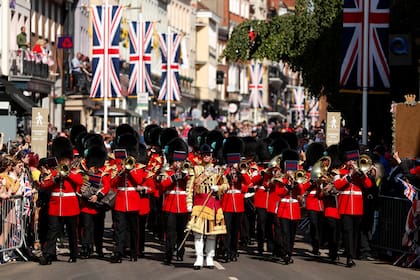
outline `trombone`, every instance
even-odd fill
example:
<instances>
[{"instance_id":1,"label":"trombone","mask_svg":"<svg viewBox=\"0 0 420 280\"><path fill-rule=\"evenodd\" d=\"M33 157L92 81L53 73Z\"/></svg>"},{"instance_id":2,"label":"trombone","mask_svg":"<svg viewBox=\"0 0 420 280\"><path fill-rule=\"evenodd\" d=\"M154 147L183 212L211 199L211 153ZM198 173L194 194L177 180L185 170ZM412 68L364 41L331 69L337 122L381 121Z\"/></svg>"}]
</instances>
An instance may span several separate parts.
<instances>
[{"instance_id":1,"label":"trombone","mask_svg":"<svg viewBox=\"0 0 420 280\"><path fill-rule=\"evenodd\" d=\"M127 156L122 162L122 169L118 174L118 176L121 176L124 172L133 170L135 167L136 163L136 159L134 157L130 156Z\"/></svg>"}]
</instances>

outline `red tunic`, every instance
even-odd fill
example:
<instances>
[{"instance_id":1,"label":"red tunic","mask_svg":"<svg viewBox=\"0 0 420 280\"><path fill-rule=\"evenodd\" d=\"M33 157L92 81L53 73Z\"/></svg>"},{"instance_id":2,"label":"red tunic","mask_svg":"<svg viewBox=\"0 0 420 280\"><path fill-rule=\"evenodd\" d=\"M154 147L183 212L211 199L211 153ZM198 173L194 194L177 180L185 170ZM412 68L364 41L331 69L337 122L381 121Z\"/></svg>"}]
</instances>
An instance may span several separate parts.
<instances>
[{"instance_id":1,"label":"red tunic","mask_svg":"<svg viewBox=\"0 0 420 280\"><path fill-rule=\"evenodd\" d=\"M100 186L101 186L98 193L101 193L103 197L108 194L109 191L111 187L111 175L104 171L108 168L106 166L102 166L104 167L99 168L97 173L91 175L101 176ZM82 198L80 204L81 211L82 213L93 214L97 214L99 213L98 208L95 204L88 201L84 198ZM85 160L81 161L81 166L86 170ZM80 191L81 185L78 190L78 194Z\"/></svg>"},{"instance_id":2,"label":"red tunic","mask_svg":"<svg viewBox=\"0 0 420 280\"><path fill-rule=\"evenodd\" d=\"M357 175L351 176L349 174L349 170L344 168L340 170L340 175L337 175L334 181L334 185L340 192L338 199L338 208L340 214L351 215L363 215L363 197L361 188L371 188L372 184L371 180L366 176L358 177Z\"/></svg>"},{"instance_id":3,"label":"red tunic","mask_svg":"<svg viewBox=\"0 0 420 280\"><path fill-rule=\"evenodd\" d=\"M149 161L146 167L147 170L151 172L152 172L153 177L156 178L156 177L160 171L163 165L163 158L160 154L153 150L148 151L150 152ZM154 197L159 198L161 194L160 193L158 188L154 188L152 193Z\"/></svg>"},{"instance_id":4,"label":"red tunic","mask_svg":"<svg viewBox=\"0 0 420 280\"><path fill-rule=\"evenodd\" d=\"M269 181L271 176L266 175L262 176L261 173L264 167L258 166L258 170L254 170L253 175L251 179L255 188L254 204L256 208L261 208L266 209L268 208L269 200L269 192L270 190L269 185Z\"/></svg>"},{"instance_id":5,"label":"red tunic","mask_svg":"<svg viewBox=\"0 0 420 280\"><path fill-rule=\"evenodd\" d=\"M202 164L202 160L200 156L197 154L193 152L189 152L187 158L190 163L191 161L192 166L202 165L200 164Z\"/></svg>"},{"instance_id":6,"label":"red tunic","mask_svg":"<svg viewBox=\"0 0 420 280\"><path fill-rule=\"evenodd\" d=\"M252 184L251 180L248 174L242 174L237 174L237 179L228 179L229 183L229 189L223 194L222 201L222 206L223 212L231 212L240 213L244 212L244 195L248 190L248 189ZM234 172L229 166L224 174L227 178L232 177Z\"/></svg>"},{"instance_id":7,"label":"red tunic","mask_svg":"<svg viewBox=\"0 0 420 280\"><path fill-rule=\"evenodd\" d=\"M314 182L312 183L309 181L304 184L302 184L303 189L306 194L306 203L305 201L306 206L306 210L320 212L324 210L323 199L322 201L320 187Z\"/></svg>"},{"instance_id":8,"label":"red tunic","mask_svg":"<svg viewBox=\"0 0 420 280\"><path fill-rule=\"evenodd\" d=\"M187 176L183 179L174 181L171 176L175 174L175 171L171 169L165 172L166 174L165 179L162 180L160 184L162 192L164 196L163 205L163 211L173 213L188 213L187 206L187 199L186 186L188 178Z\"/></svg>"},{"instance_id":9,"label":"red tunic","mask_svg":"<svg viewBox=\"0 0 420 280\"><path fill-rule=\"evenodd\" d=\"M148 173L145 169L143 165L137 164L136 163L136 167L132 170L128 172L120 172L116 177L112 179L111 183L111 187L117 192L116 196L114 208L115 211L124 212L129 212L134 211L139 212L141 209L141 202L139 193L137 187L138 185L142 185L144 179L148 177Z\"/></svg>"},{"instance_id":10,"label":"red tunic","mask_svg":"<svg viewBox=\"0 0 420 280\"><path fill-rule=\"evenodd\" d=\"M277 213L277 217L292 220L297 220L301 219L300 198L303 193L302 185L297 183L291 191L286 188L287 181L284 177L282 187L276 190L280 198L278 211Z\"/></svg>"},{"instance_id":11,"label":"red tunic","mask_svg":"<svg viewBox=\"0 0 420 280\"><path fill-rule=\"evenodd\" d=\"M77 189L83 184L83 179L81 174L74 171L76 170L72 170L67 177L61 178L59 182L57 182L53 179L57 176L57 169L50 169L51 174L43 179L40 183L40 186L42 189L51 191L51 196L49 202L49 206L48 215L53 216L72 216L79 215L80 211L78 198L76 194Z\"/></svg>"}]
</instances>

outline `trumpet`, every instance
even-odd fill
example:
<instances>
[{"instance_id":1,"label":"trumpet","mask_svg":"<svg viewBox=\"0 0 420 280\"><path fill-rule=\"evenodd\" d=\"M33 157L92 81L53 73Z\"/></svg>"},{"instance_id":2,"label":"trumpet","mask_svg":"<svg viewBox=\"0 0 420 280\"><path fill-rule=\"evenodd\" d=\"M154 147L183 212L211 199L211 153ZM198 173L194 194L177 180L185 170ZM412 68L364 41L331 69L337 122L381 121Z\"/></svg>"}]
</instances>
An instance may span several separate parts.
<instances>
[{"instance_id":1,"label":"trumpet","mask_svg":"<svg viewBox=\"0 0 420 280\"><path fill-rule=\"evenodd\" d=\"M136 163L136 159L134 157L130 156L129 156L123 160L123 165L124 169L129 171L133 169L134 169Z\"/></svg>"},{"instance_id":2,"label":"trumpet","mask_svg":"<svg viewBox=\"0 0 420 280\"><path fill-rule=\"evenodd\" d=\"M57 170L58 174L62 177L67 177L69 175L70 171L70 166L67 164L66 164L62 163L64 164L59 164L57 168Z\"/></svg>"},{"instance_id":3,"label":"trumpet","mask_svg":"<svg viewBox=\"0 0 420 280\"><path fill-rule=\"evenodd\" d=\"M186 160L182 162L181 167L182 172L187 173L188 173L189 169L193 168L192 167L192 164L187 160Z\"/></svg>"},{"instance_id":4,"label":"trumpet","mask_svg":"<svg viewBox=\"0 0 420 280\"><path fill-rule=\"evenodd\" d=\"M243 161L239 162L238 167L241 173L243 174L247 173L250 167L250 163L249 165L250 160L241 160Z\"/></svg>"},{"instance_id":5,"label":"trumpet","mask_svg":"<svg viewBox=\"0 0 420 280\"><path fill-rule=\"evenodd\" d=\"M298 170L294 172L294 179L298 184L302 184L307 182L308 180L308 178L306 172L303 170Z\"/></svg>"},{"instance_id":6,"label":"trumpet","mask_svg":"<svg viewBox=\"0 0 420 280\"><path fill-rule=\"evenodd\" d=\"M360 171L366 174L372 167L372 160L368 155L364 154L362 154L359 159L358 162L358 167Z\"/></svg>"}]
</instances>

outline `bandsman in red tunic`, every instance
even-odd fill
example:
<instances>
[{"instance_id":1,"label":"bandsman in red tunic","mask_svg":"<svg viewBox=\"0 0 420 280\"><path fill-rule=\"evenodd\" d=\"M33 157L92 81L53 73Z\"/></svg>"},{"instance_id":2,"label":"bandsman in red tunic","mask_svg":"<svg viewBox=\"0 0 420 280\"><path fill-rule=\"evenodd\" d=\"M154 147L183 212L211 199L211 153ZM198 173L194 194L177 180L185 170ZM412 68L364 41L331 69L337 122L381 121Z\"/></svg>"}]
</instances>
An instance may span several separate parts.
<instances>
[{"instance_id":1,"label":"bandsman in red tunic","mask_svg":"<svg viewBox=\"0 0 420 280\"><path fill-rule=\"evenodd\" d=\"M183 246L181 247L184 236L184 231L188 221L189 213L192 209L190 203L190 208L187 207L187 182L191 172L191 163L186 161L188 149L188 147L184 140L180 138L176 138L168 143L168 148L167 159L170 166L168 170L162 171L161 176L160 187L164 197L163 204L164 223L165 233L165 256L164 263L168 265L171 264L174 251L176 251L176 259L182 262L185 250Z\"/></svg>"},{"instance_id":2,"label":"bandsman in red tunic","mask_svg":"<svg viewBox=\"0 0 420 280\"><path fill-rule=\"evenodd\" d=\"M354 258L356 257L356 253L360 232L360 223L363 212L363 196L362 189L371 187L372 183L368 176L359 170L358 164L359 154L358 145L357 141L350 138L345 138L340 143L340 149L343 154L345 165L339 170L339 174L334 179L334 185L340 192L338 199L338 207L343 225L343 239L345 250L347 254L347 260L346 264L349 268L355 265Z\"/></svg>"},{"instance_id":3,"label":"bandsman in red tunic","mask_svg":"<svg viewBox=\"0 0 420 280\"><path fill-rule=\"evenodd\" d=\"M42 179L40 183L40 188L50 191L50 195L48 215L48 232L42 255L38 262L42 265L51 264L51 261L56 258L56 240L65 224L69 240L70 257L68 262L77 262L77 227L78 217L80 213L79 203L76 194L77 189L83 184L83 179L79 171L70 167L71 161L73 157L73 150L70 140L64 137L58 137L54 139L52 146L52 155L58 159L58 166L49 170L49 174Z\"/></svg>"},{"instance_id":4,"label":"bandsman in red tunic","mask_svg":"<svg viewBox=\"0 0 420 280\"><path fill-rule=\"evenodd\" d=\"M227 231L224 241L225 251L225 261L236 261L238 257L238 238L239 236L241 219L244 212L244 195L252 185L250 178L246 173L241 173L239 166L241 159L241 153L243 153L243 141L238 137L233 137L233 136L226 139L223 148L223 153L227 163L227 167L224 174L228 181L229 187L222 196L222 205Z\"/></svg>"},{"instance_id":5,"label":"bandsman in red tunic","mask_svg":"<svg viewBox=\"0 0 420 280\"><path fill-rule=\"evenodd\" d=\"M292 255L293 251L297 226L298 222L301 218L301 204L303 192L302 183L303 185L305 175L297 175L301 172L304 172L300 174L306 174L303 170L298 171L299 167L298 163L299 157L298 153L294 150L286 150L282 152L282 158L281 165L284 172L283 178L281 179L282 187L276 189L277 193L280 198L277 215L279 219L280 247L280 256L282 257L286 264L293 263Z\"/></svg>"},{"instance_id":6,"label":"bandsman in red tunic","mask_svg":"<svg viewBox=\"0 0 420 280\"><path fill-rule=\"evenodd\" d=\"M93 251L93 245L95 245L96 256L103 257L103 239L106 208L101 203L102 199L107 195L111 187L111 175L105 164L107 156L107 151L103 143L101 146L97 145L88 148L86 154L86 158L81 161L80 168L83 178L84 183L77 192L81 197L80 203L81 209L80 219L81 237L81 250L80 254L81 258L89 258Z\"/></svg>"},{"instance_id":7,"label":"bandsman in red tunic","mask_svg":"<svg viewBox=\"0 0 420 280\"><path fill-rule=\"evenodd\" d=\"M137 261L138 253L137 251L138 247L138 214L140 210L140 204L141 202L139 192L140 186L144 185L144 181L148 174L146 170L136 162L136 156L138 152L138 145L137 138L131 134L127 133L118 137L117 148L126 148L127 154L127 158L123 160L116 167L118 172L116 176L111 179L111 186L116 193L115 204L113 208L113 214L115 226L115 238L116 244L114 254L110 261L114 263L121 263L126 242L127 233L129 234L130 242L130 261Z\"/></svg>"}]
</instances>

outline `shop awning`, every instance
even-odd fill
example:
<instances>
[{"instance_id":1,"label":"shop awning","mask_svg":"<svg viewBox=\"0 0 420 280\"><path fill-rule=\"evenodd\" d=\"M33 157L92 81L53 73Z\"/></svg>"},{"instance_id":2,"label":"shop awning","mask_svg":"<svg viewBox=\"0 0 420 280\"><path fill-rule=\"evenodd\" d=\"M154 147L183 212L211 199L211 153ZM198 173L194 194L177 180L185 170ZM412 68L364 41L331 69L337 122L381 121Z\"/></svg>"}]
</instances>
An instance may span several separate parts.
<instances>
[{"instance_id":1,"label":"shop awning","mask_svg":"<svg viewBox=\"0 0 420 280\"><path fill-rule=\"evenodd\" d=\"M109 108L108 111L108 117L136 117L140 118L141 116L135 112L130 110L120 109L122 108ZM104 111L102 107L101 109L93 110L92 114L90 115L100 117L104 117Z\"/></svg>"},{"instance_id":2,"label":"shop awning","mask_svg":"<svg viewBox=\"0 0 420 280\"><path fill-rule=\"evenodd\" d=\"M4 85L6 95L10 98L10 101L15 104L21 108L24 114L31 115L32 113L32 108L34 107L38 107L31 98L24 95L23 94L21 90L16 87L13 83L5 79L0 79L0 84Z\"/></svg>"}]
</instances>

